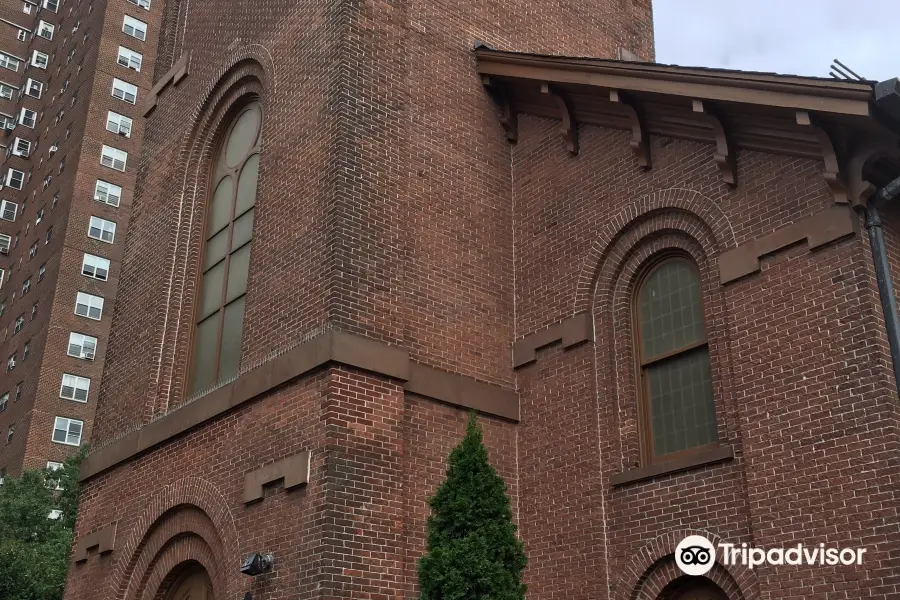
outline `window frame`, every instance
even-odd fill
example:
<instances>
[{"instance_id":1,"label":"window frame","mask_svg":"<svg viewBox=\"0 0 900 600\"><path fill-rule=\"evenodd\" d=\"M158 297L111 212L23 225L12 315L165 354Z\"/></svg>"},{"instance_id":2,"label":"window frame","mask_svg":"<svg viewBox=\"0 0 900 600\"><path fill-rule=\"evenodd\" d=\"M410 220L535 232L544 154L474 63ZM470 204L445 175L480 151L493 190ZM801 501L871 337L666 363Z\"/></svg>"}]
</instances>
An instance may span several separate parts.
<instances>
[{"instance_id":1,"label":"window frame","mask_svg":"<svg viewBox=\"0 0 900 600\"><path fill-rule=\"evenodd\" d=\"M123 188L116 184L101 179L97 179L95 185L94 200L101 203L118 208L120 205L122 196ZM110 197L110 188L114 188L117 190L116 201L114 204L107 201ZM99 189L101 184L107 186L107 189L103 192L106 196L107 200L104 200L99 197L100 191Z\"/></svg>"},{"instance_id":2,"label":"window frame","mask_svg":"<svg viewBox=\"0 0 900 600\"><path fill-rule=\"evenodd\" d=\"M226 128L222 130L215 146L215 150L212 154L213 160L207 164L207 202L211 203L215 189L216 161L224 152L232 129L246 109L253 104L259 104L260 118L259 130L254 145L248 151L243 163L234 168L235 187L237 187L238 178L248 158L254 154L261 155L262 145L261 141L265 124L266 112L261 98L255 95L250 95L235 103L230 119L224 122ZM207 233L212 210L205 210L200 228L202 248L198 260L198 267L195 279L196 300L193 309L184 383L185 397L200 392L203 388L193 390L192 386L196 356L197 333L199 325L205 320L212 317L213 312L201 319L204 268L209 237ZM214 385L222 379L219 370L224 323L220 322L218 329L214 362L216 369ZM235 251L227 250L224 259L226 277L223 282L223 300L227 291L228 262L231 256ZM224 230L233 229L236 216L232 205L231 220ZM235 298L230 302L220 304L218 311L223 311L226 306L239 298ZM258 189L253 208L245 210L240 216L256 208ZM244 245L253 244L252 225L251 238ZM231 245L231 233L229 233L229 249ZM245 288L244 297L248 293Z\"/></svg>"},{"instance_id":3,"label":"window frame","mask_svg":"<svg viewBox=\"0 0 900 600\"><path fill-rule=\"evenodd\" d=\"M54 443L76 447L80 447L83 441L84 429L84 421L82 420L60 416L55 416L54 424L51 436L51 442ZM78 442L74 444L66 441L58 441L55 434L57 430L64 430L66 433L66 439L67 441L71 434L71 428L72 423L78 423L79 427ZM65 429L58 427L60 421L66 421Z\"/></svg>"},{"instance_id":4,"label":"window frame","mask_svg":"<svg viewBox=\"0 0 900 600\"><path fill-rule=\"evenodd\" d=\"M101 147L100 162L101 165L119 172L125 172L127 168L128 156L128 152L105 144ZM121 163L121 168L116 167L117 163Z\"/></svg>"},{"instance_id":5,"label":"window frame","mask_svg":"<svg viewBox=\"0 0 900 600\"><path fill-rule=\"evenodd\" d=\"M52 40L55 33L55 25L43 20L39 20L36 35L45 39L53 41ZM49 32L49 36L44 34L45 32Z\"/></svg>"},{"instance_id":6,"label":"window frame","mask_svg":"<svg viewBox=\"0 0 900 600\"><path fill-rule=\"evenodd\" d=\"M84 252L81 270L81 275L100 281L108 281L111 264L110 260L106 258L86 252ZM101 277L97 276L97 270L100 269L105 270L106 274L105 277ZM84 271L86 267L93 269L93 275ZM99 265L95 263L100 263Z\"/></svg>"},{"instance_id":7,"label":"window frame","mask_svg":"<svg viewBox=\"0 0 900 600\"><path fill-rule=\"evenodd\" d=\"M142 41L146 41L148 29L148 24L141 20L126 14L125 14L123 18L122 32L135 39ZM133 32L138 32L142 34L142 37L129 32L128 30L129 26ZM129 23L130 19L133 23Z\"/></svg>"},{"instance_id":8,"label":"window frame","mask_svg":"<svg viewBox=\"0 0 900 600\"><path fill-rule=\"evenodd\" d=\"M106 130L127 139L130 138L133 130L133 119L109 109L107 116L106 125ZM115 125L115 129L110 128L111 121ZM127 121L127 126L123 127L122 122Z\"/></svg>"},{"instance_id":9,"label":"window frame","mask_svg":"<svg viewBox=\"0 0 900 600\"><path fill-rule=\"evenodd\" d=\"M712 369L712 355L709 351L709 338L707 324L707 316L702 287L703 275L693 256L683 251L672 249L660 253L643 265L635 281L631 301L632 348L634 363L638 426L641 464L646 466L663 464L708 452L721 446L720 431L718 424L718 412L715 405L715 386L712 398L716 431L714 440L710 443L666 454L656 455L654 450L651 402L649 379L646 374L648 368L674 358L707 347L711 371ZM662 354L649 357L643 356L643 336L639 306L642 291L650 276L664 265L674 261L684 262L694 271L701 286L700 308L703 320L703 337L699 340Z\"/></svg>"},{"instance_id":10,"label":"window frame","mask_svg":"<svg viewBox=\"0 0 900 600\"><path fill-rule=\"evenodd\" d=\"M94 215L90 215L88 232L87 234L88 238L96 240L105 243L114 244L117 226L115 221L108 220ZM109 240L104 239L103 235L106 231L103 226L106 224L112 224L111 235ZM91 230L96 228L100 230L100 237L98 237L91 235ZM95 227L94 222L95 220L100 221L99 226Z\"/></svg>"},{"instance_id":11,"label":"window frame","mask_svg":"<svg viewBox=\"0 0 900 600\"><path fill-rule=\"evenodd\" d=\"M33 50L32 55L29 61L30 65L40 69L45 70L49 65L50 58L48 54L41 52L37 50Z\"/></svg>"},{"instance_id":12,"label":"window frame","mask_svg":"<svg viewBox=\"0 0 900 600\"><path fill-rule=\"evenodd\" d=\"M32 78L28 78L25 83L24 90L25 95L38 99L40 99L43 93L44 85L42 81ZM36 95L32 93L33 87L37 87L37 93Z\"/></svg>"},{"instance_id":13,"label":"window frame","mask_svg":"<svg viewBox=\"0 0 900 600\"><path fill-rule=\"evenodd\" d=\"M59 393L59 398L70 401L83 404L88 403L91 384L91 378L64 372L61 379L61 383ZM73 393L71 397L63 395L63 391L66 386L67 377L73 380L72 385L67 386L73 388ZM76 392L81 389L84 389L84 400L79 400L77 397ZM86 383L86 387L82 388L78 387L78 383Z\"/></svg>"},{"instance_id":14,"label":"window frame","mask_svg":"<svg viewBox=\"0 0 900 600\"><path fill-rule=\"evenodd\" d=\"M140 73L143 63L143 54L121 45L119 45L117 53L117 65L128 68L136 72ZM125 62L122 62L123 57Z\"/></svg>"},{"instance_id":15,"label":"window frame","mask_svg":"<svg viewBox=\"0 0 900 600\"><path fill-rule=\"evenodd\" d=\"M99 341L96 337L71 330L67 344L67 350L66 355L81 360L85 360L92 361L96 359ZM81 339L77 345L80 349L79 354L72 354L70 351L73 344L73 336L81 336ZM94 348L93 354L89 355L85 351L85 342L92 339Z\"/></svg>"},{"instance_id":16,"label":"window frame","mask_svg":"<svg viewBox=\"0 0 900 600\"><path fill-rule=\"evenodd\" d=\"M129 104L136 105L137 102L138 90L137 86L128 82L118 78L114 78L113 80L111 92L112 97ZM121 90L124 95L121 97L115 95L117 88L117 84L121 84L122 86ZM133 101L127 99L128 94L134 97ZM132 87L134 91L130 91Z\"/></svg>"},{"instance_id":17,"label":"window frame","mask_svg":"<svg viewBox=\"0 0 900 600\"><path fill-rule=\"evenodd\" d=\"M20 58L10 54L7 52L0 51L0 68L5 68L10 71L17 72L23 61Z\"/></svg>"},{"instance_id":18,"label":"window frame","mask_svg":"<svg viewBox=\"0 0 900 600\"><path fill-rule=\"evenodd\" d=\"M95 321L101 321L103 316L103 311L105 303L105 298L88 292L77 291L74 312L75 315ZM87 311L84 315L78 312L79 305L83 305L87 306ZM99 310L99 315L96 317L91 316L91 309ZM99 306L96 304L99 299Z\"/></svg>"}]
</instances>

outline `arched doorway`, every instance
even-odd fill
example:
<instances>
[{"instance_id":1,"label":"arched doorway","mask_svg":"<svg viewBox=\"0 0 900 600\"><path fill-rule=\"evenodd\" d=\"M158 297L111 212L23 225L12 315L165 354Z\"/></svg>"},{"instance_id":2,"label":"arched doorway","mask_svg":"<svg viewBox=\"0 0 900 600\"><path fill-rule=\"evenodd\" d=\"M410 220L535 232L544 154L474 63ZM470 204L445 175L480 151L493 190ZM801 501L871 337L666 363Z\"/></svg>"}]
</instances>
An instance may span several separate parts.
<instances>
[{"instance_id":1,"label":"arched doorway","mask_svg":"<svg viewBox=\"0 0 900 600\"><path fill-rule=\"evenodd\" d=\"M723 590L715 584L704 578L683 578L668 586L658 598L658 600L730 600Z\"/></svg>"},{"instance_id":2,"label":"arched doorway","mask_svg":"<svg viewBox=\"0 0 900 600\"><path fill-rule=\"evenodd\" d=\"M165 596L166 600L214 600L211 581L207 571L198 565L187 570L175 580L170 592Z\"/></svg>"}]
</instances>

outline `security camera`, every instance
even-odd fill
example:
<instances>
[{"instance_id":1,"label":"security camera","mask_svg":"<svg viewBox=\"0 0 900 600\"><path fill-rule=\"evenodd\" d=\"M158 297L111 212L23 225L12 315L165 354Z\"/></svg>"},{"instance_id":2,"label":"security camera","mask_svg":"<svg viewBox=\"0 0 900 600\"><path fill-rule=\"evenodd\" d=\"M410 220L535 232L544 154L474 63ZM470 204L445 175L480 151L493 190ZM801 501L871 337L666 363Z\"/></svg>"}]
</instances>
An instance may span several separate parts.
<instances>
[{"instance_id":1,"label":"security camera","mask_svg":"<svg viewBox=\"0 0 900 600\"><path fill-rule=\"evenodd\" d=\"M240 572L249 576L257 576L269 570L272 566L274 562L274 556L271 554L262 555L258 553L253 553L245 559L240 568Z\"/></svg>"}]
</instances>

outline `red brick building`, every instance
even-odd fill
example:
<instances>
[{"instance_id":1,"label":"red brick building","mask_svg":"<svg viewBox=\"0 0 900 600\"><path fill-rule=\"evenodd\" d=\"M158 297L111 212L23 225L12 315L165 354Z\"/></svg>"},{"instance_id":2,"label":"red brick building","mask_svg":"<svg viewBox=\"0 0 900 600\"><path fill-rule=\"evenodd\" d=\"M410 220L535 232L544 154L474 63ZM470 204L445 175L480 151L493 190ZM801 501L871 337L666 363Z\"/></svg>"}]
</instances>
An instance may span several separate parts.
<instances>
[{"instance_id":1,"label":"red brick building","mask_svg":"<svg viewBox=\"0 0 900 600\"><path fill-rule=\"evenodd\" d=\"M528 559L529 599L655 599L894 598L900 591L897 510L900 413L868 237L855 210L900 172L896 130L871 83L673 67L610 59L652 56L650 3L483 2L464 7L422 2L210 3L168 2L132 218L92 446L83 468L84 490L66 599L161 598L415 598L417 560L423 550L428 497L442 479L446 455L463 434L467 409L480 410L492 461L507 481ZM866 548L865 562L852 566L714 566L705 577L683 578L673 559L677 543L688 534L767 548L800 544ZM274 566L256 577L239 572L241 561L254 552L274 555ZM900 245L889 213L887 250L896 267Z\"/></svg>"},{"instance_id":2,"label":"red brick building","mask_svg":"<svg viewBox=\"0 0 900 600\"><path fill-rule=\"evenodd\" d=\"M10 0L0 3L0 145L4 151L0 197L0 354L4 366L0 374L0 472L18 476L22 469L58 465L91 436L120 271L119 266L128 225L144 127L139 107L152 84L163 3L158 0Z\"/></svg>"}]
</instances>

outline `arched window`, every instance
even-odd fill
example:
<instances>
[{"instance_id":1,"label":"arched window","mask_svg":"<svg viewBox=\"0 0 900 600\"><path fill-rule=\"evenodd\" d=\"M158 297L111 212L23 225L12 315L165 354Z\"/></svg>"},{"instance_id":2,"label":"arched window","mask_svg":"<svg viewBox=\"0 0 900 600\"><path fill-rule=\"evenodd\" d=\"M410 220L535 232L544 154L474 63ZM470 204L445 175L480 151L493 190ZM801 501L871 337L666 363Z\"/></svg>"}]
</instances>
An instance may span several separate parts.
<instances>
[{"instance_id":1,"label":"arched window","mask_svg":"<svg viewBox=\"0 0 900 600\"><path fill-rule=\"evenodd\" d=\"M250 250L259 168L259 154L262 126L261 103L254 101L243 107L229 124L212 165L211 195L206 209L202 272L193 346L190 392L196 392L237 374L239 369L245 298L249 267Z\"/></svg>"},{"instance_id":2,"label":"arched window","mask_svg":"<svg viewBox=\"0 0 900 600\"><path fill-rule=\"evenodd\" d=\"M639 393L643 450L645 462L658 462L670 459L677 454L715 444L717 440L717 429L712 390L710 360L704 321L700 275L696 266L687 256L669 255L651 264L638 285L635 310L636 332L636 354L639 367Z\"/></svg>"}]
</instances>

